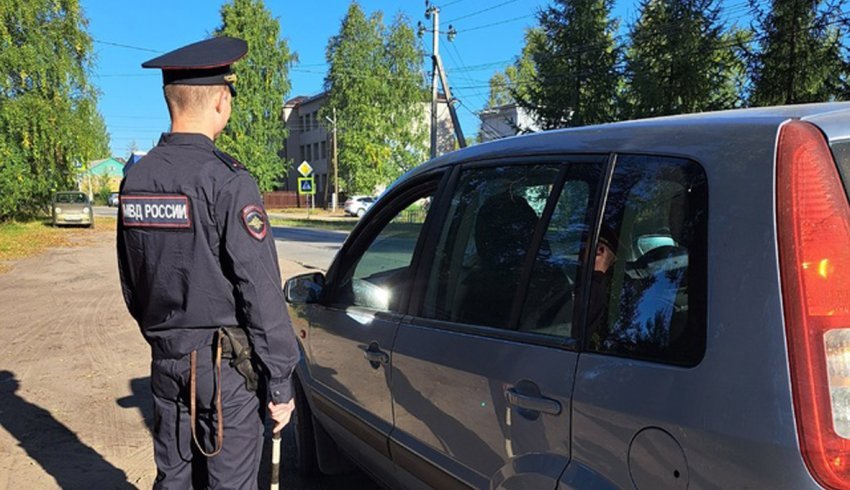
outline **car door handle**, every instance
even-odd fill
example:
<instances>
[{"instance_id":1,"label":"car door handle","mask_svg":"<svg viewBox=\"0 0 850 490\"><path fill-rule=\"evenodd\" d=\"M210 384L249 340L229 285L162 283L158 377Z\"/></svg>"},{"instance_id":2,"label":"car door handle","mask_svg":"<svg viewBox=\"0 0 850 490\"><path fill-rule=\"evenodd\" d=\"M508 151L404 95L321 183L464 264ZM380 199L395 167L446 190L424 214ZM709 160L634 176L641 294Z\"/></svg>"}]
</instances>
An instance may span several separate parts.
<instances>
[{"instance_id":1,"label":"car door handle","mask_svg":"<svg viewBox=\"0 0 850 490\"><path fill-rule=\"evenodd\" d=\"M561 404L555 400L540 396L535 396L525 395L518 392L513 388L508 388L505 392L506 399L510 405L515 406L519 408L537 412L541 412L553 415L559 415L562 409Z\"/></svg>"},{"instance_id":2,"label":"car door handle","mask_svg":"<svg viewBox=\"0 0 850 490\"><path fill-rule=\"evenodd\" d=\"M389 356L385 351L368 349L364 351L364 356L369 362L385 364L389 363Z\"/></svg>"}]
</instances>

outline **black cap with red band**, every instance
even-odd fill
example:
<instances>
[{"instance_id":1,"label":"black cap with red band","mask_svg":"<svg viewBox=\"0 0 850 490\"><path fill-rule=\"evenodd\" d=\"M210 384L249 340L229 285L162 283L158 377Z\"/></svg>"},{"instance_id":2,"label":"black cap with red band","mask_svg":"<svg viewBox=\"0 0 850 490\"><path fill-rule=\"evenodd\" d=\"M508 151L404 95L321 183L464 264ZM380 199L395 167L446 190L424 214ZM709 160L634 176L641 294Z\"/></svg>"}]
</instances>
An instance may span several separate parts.
<instances>
[{"instance_id":1,"label":"black cap with red band","mask_svg":"<svg viewBox=\"0 0 850 490\"><path fill-rule=\"evenodd\" d=\"M231 69L231 64L244 57L248 49L247 42L241 39L223 36L198 42L188 45L142 63L142 68L156 68L162 70L163 78L163 85L177 84L188 85L226 85L230 88L232 95L236 95L233 84L236 80L236 76Z\"/></svg>"}]
</instances>

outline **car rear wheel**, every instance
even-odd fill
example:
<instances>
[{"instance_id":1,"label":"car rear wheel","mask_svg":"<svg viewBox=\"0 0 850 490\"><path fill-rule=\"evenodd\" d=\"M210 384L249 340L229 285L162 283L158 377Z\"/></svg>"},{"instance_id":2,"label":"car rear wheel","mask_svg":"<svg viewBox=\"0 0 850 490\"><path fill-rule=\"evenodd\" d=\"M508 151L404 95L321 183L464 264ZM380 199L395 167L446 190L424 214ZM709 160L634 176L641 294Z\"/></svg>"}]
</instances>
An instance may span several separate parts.
<instances>
[{"instance_id":1,"label":"car rear wheel","mask_svg":"<svg viewBox=\"0 0 850 490\"><path fill-rule=\"evenodd\" d=\"M295 442L295 463L299 474L307 476L316 474L318 471L316 452L315 436L312 413L301 385L297 380L294 384L295 412L291 420L293 425Z\"/></svg>"}]
</instances>

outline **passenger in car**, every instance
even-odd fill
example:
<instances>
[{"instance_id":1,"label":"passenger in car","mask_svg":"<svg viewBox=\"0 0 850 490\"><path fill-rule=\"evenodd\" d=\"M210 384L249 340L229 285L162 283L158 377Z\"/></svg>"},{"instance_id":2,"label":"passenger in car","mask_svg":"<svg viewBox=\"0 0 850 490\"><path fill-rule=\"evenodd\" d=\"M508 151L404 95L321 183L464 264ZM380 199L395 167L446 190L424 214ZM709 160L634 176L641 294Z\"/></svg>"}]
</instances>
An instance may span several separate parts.
<instances>
[{"instance_id":1,"label":"passenger in car","mask_svg":"<svg viewBox=\"0 0 850 490\"><path fill-rule=\"evenodd\" d=\"M591 276L591 288L588 306L588 314L587 319L591 334L591 342L598 343L605 339L607 332L607 309L613 269L619 244L616 233L608 226L603 224L596 248L593 269Z\"/></svg>"}]
</instances>

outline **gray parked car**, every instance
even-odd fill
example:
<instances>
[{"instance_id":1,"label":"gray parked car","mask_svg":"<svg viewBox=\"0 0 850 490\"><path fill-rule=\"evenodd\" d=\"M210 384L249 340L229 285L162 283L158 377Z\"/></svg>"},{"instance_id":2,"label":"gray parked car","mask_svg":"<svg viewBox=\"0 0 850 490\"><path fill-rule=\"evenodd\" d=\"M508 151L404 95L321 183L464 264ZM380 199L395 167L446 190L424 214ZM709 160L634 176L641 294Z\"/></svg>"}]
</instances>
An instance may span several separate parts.
<instances>
[{"instance_id":1,"label":"gray parked car","mask_svg":"<svg viewBox=\"0 0 850 490\"><path fill-rule=\"evenodd\" d=\"M298 367L295 426L300 470L340 470L342 452L390 488L642 488L850 488L850 208L846 194L850 176L850 103L756 109L663 118L535 134L469 147L424 164L398 179L351 234L327 272L298 276L286 282L285 293L304 355ZM408 219L412 205L420 209L423 197L432 201L423 220Z\"/></svg>"}]
</instances>

